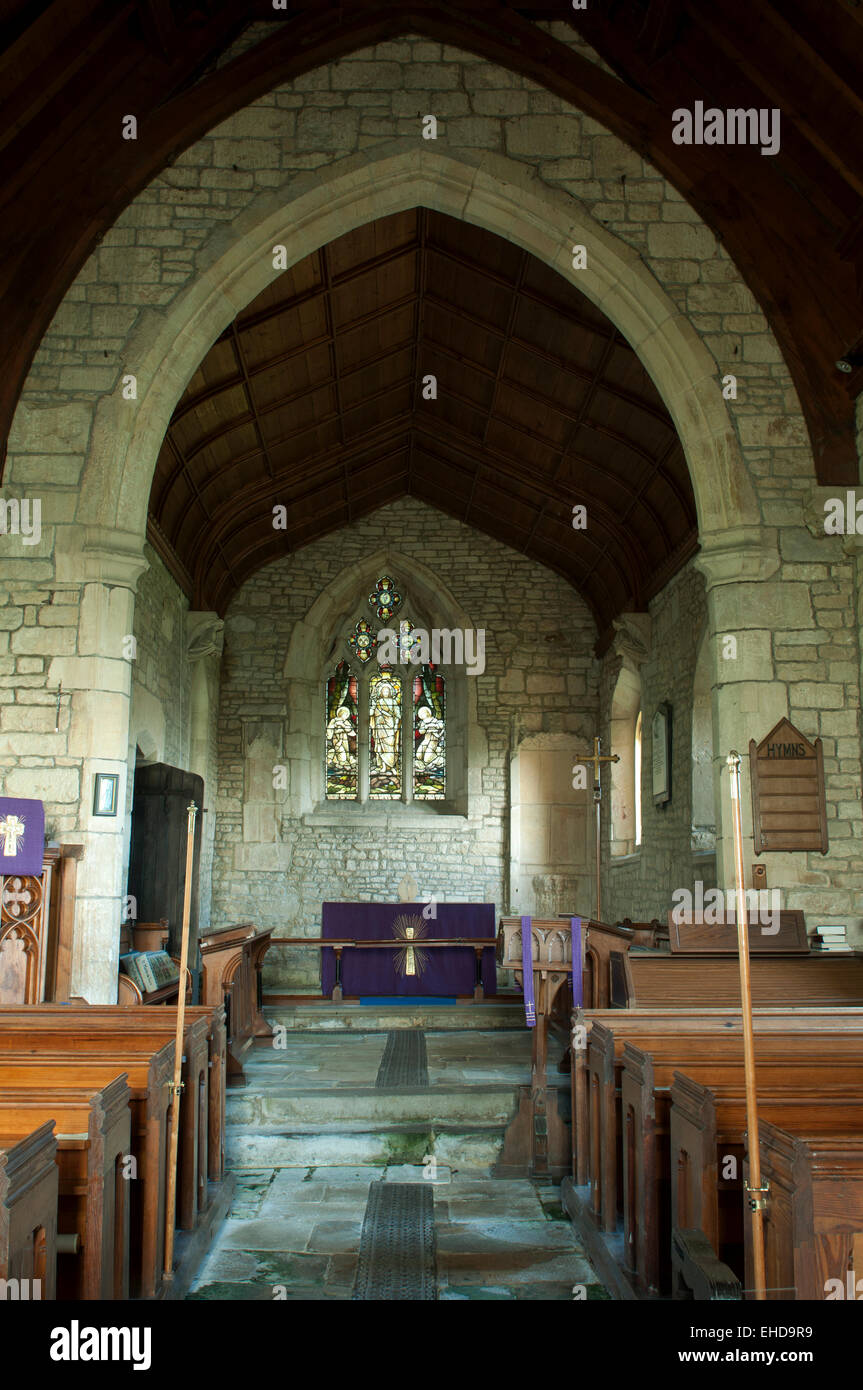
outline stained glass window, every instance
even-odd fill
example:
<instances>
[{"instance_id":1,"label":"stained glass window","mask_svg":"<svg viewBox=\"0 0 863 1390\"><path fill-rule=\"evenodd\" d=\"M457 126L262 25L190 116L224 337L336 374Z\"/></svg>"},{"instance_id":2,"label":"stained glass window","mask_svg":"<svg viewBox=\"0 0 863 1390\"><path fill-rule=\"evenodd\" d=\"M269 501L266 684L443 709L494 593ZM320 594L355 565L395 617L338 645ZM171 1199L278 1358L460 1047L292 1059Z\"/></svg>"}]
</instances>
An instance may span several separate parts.
<instances>
[{"instance_id":1,"label":"stained glass window","mask_svg":"<svg viewBox=\"0 0 863 1390\"><path fill-rule=\"evenodd\" d=\"M354 630L348 637L348 643L359 660L365 663L372 657L377 646L377 638L370 624L366 620L362 619L356 623Z\"/></svg>"},{"instance_id":2,"label":"stained glass window","mask_svg":"<svg viewBox=\"0 0 863 1390\"><path fill-rule=\"evenodd\" d=\"M413 720L414 742L413 771L413 795L416 800L441 800L445 798L446 778L445 679L430 665L424 665L413 680Z\"/></svg>"},{"instance_id":3,"label":"stained glass window","mask_svg":"<svg viewBox=\"0 0 863 1390\"><path fill-rule=\"evenodd\" d=\"M400 799L402 794L402 756L401 739L402 717L402 694L399 676L383 666L369 681L369 797L379 799Z\"/></svg>"},{"instance_id":4,"label":"stained glass window","mask_svg":"<svg viewBox=\"0 0 863 1390\"><path fill-rule=\"evenodd\" d=\"M374 592L369 595L369 603L375 610L377 617L384 621L388 620L394 613L401 603L401 594L397 592L394 582L390 576L384 575L377 580Z\"/></svg>"},{"instance_id":5,"label":"stained glass window","mask_svg":"<svg viewBox=\"0 0 863 1390\"><path fill-rule=\"evenodd\" d=\"M356 799L358 787L357 735L357 677L350 672L347 662L341 661L327 683L326 764L326 799Z\"/></svg>"}]
</instances>

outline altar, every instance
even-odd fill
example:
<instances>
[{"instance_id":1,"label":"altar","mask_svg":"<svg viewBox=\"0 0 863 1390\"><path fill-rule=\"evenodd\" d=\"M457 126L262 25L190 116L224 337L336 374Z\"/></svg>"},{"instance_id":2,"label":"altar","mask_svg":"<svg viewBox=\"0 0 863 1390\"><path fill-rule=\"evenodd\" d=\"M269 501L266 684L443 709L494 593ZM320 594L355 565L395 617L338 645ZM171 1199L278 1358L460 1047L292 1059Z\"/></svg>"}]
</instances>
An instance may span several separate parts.
<instances>
[{"instance_id":1,"label":"altar","mask_svg":"<svg viewBox=\"0 0 863 1390\"><path fill-rule=\"evenodd\" d=\"M322 938L347 943L338 950L340 960L337 983L337 950L324 946L321 951L321 991L328 998L339 984L345 997L402 996L449 997L474 996L479 982L485 997L496 995L495 945L473 949L468 941L428 948L427 942L472 938L490 940L495 937L495 909L493 904L434 903L435 917L424 918L422 903L364 903L334 902L322 904ZM364 941L392 941L394 946L363 946Z\"/></svg>"}]
</instances>

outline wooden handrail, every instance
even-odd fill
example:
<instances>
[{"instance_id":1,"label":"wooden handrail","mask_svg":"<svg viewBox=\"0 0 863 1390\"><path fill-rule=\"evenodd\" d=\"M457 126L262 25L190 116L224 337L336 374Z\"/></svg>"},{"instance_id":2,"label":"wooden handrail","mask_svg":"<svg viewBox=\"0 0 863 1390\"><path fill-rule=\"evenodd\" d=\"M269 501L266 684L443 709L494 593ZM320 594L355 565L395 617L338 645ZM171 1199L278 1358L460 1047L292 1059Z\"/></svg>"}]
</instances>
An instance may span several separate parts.
<instances>
[{"instance_id":1,"label":"wooden handrail","mask_svg":"<svg viewBox=\"0 0 863 1390\"><path fill-rule=\"evenodd\" d=\"M272 936L270 944L320 945L326 947L354 947L360 949L387 947L400 950L407 944L423 948L445 946L457 946L490 948L496 946L496 938L416 938L409 942L398 939L369 940L318 938L303 937L299 938Z\"/></svg>"}]
</instances>

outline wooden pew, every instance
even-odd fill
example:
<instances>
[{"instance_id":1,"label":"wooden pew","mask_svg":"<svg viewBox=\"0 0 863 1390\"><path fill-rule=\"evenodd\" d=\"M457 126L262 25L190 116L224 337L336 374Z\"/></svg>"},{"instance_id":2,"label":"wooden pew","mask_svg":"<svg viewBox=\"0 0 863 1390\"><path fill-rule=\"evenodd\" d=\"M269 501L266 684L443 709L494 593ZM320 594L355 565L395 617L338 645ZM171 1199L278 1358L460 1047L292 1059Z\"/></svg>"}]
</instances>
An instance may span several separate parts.
<instances>
[{"instance_id":1,"label":"wooden pew","mask_svg":"<svg viewBox=\"0 0 863 1390\"><path fill-rule=\"evenodd\" d=\"M693 1007L704 1001L720 1007L735 1007L740 1001L739 964L734 956L639 955L628 952L623 959L626 978L627 1007ZM863 1004L863 951L841 956L820 954L786 957L753 957L750 964L753 1006L792 1005L797 1007Z\"/></svg>"},{"instance_id":2,"label":"wooden pew","mask_svg":"<svg viewBox=\"0 0 863 1390\"><path fill-rule=\"evenodd\" d=\"M688 1010L665 1009L622 1011L593 1011L574 1015L574 1025L585 1029L587 1046L575 1052L572 1079L576 1158L574 1173L578 1185L590 1185L594 1217L607 1232L615 1229L619 1207L621 1156L616 1137L623 1047L627 1039L647 1050L672 1048L672 1056L684 1037L690 1040L688 1056L695 1058L696 1039L701 1039L700 1054L703 1058L726 1056L743 1057L741 1010L700 1009ZM863 1048L863 1008L815 1009L759 1008L753 1012L753 1025L759 1048L770 1046L766 1040L795 1030L802 1038L809 1034L846 1039L857 1033ZM843 1040L840 1045L846 1050L854 1045Z\"/></svg>"},{"instance_id":3,"label":"wooden pew","mask_svg":"<svg viewBox=\"0 0 863 1390\"><path fill-rule=\"evenodd\" d=\"M188 1020L184 1032L184 1052L181 1076L184 1088L180 1113L177 1194L177 1225L184 1230L193 1229L207 1206L208 1074L208 1020L201 1016ZM115 1058L119 1068L129 1056L144 1060L164 1045L165 1037L159 1030L130 1031L120 1024L116 1032L89 1028L85 1014L79 1027L76 1019L60 1018L52 1028L28 1026L26 1018L13 1029L0 1022L0 1065L7 1057L38 1058L61 1048L76 1056Z\"/></svg>"},{"instance_id":4,"label":"wooden pew","mask_svg":"<svg viewBox=\"0 0 863 1390\"><path fill-rule=\"evenodd\" d=\"M31 1032L35 1035L55 1033L59 1030L79 1039L84 1046L86 1039L112 1034L123 1039L130 1037L152 1040L157 1048L176 1035L176 1016L174 1010L104 1005L63 1006L54 1004L42 1004L24 1009L0 1008L0 1035ZM206 1154L209 1181L220 1182L224 1175L226 1046L225 1014L223 1005L186 1007L186 1018L189 1025L196 1019L204 1019L207 1025L208 1113Z\"/></svg>"},{"instance_id":5,"label":"wooden pew","mask_svg":"<svg viewBox=\"0 0 863 1390\"><path fill-rule=\"evenodd\" d=\"M670 1168L672 1218L677 1224L701 1229L717 1255L741 1277L745 1276L743 1254L745 1209L742 1185L745 1129L747 1123L745 1089L738 1087L709 1088L676 1071L670 1093ZM844 1088L826 1085L814 1092L797 1088L785 1092L759 1084L758 1114L771 1123L794 1132L816 1133L834 1129L838 1118L849 1133L863 1135L863 1097L849 1094ZM723 1162L734 1158L738 1177L733 1181L722 1178Z\"/></svg>"},{"instance_id":6,"label":"wooden pew","mask_svg":"<svg viewBox=\"0 0 863 1390\"><path fill-rule=\"evenodd\" d=\"M721 1056L693 1059L686 1040L677 1040L663 1057L652 1041L653 1055L625 1042L621 1078L621 1128L624 1261L638 1288L654 1297L670 1285L670 1206L671 1196L669 1150L670 1090L677 1068L710 1086L743 1088L743 1057ZM756 1068L759 1089L768 1104L773 1091L803 1090L813 1093L832 1089L839 1107L844 1097L863 1087L863 1051L860 1038L791 1035L769 1039L770 1049L758 1046L766 1041L756 1037Z\"/></svg>"},{"instance_id":7,"label":"wooden pew","mask_svg":"<svg viewBox=\"0 0 863 1390\"><path fill-rule=\"evenodd\" d=\"M171 1041L151 1056L137 1057L130 1054L123 1058L122 1069L127 1075L131 1113L131 1151L137 1162L137 1180L131 1183L131 1250L130 1289L133 1297L153 1298L162 1290L166 1221L166 1184L167 1140L175 1048ZM0 1057L0 1089L26 1091L36 1088L74 1089L103 1087L119 1075L121 1068L118 1062L83 1054L70 1058L66 1053L45 1053L33 1058Z\"/></svg>"},{"instance_id":8,"label":"wooden pew","mask_svg":"<svg viewBox=\"0 0 863 1390\"><path fill-rule=\"evenodd\" d=\"M35 1280L42 1299L54 1300L56 1296L56 1254L58 1175L53 1122L48 1120L23 1138L5 1135L0 1122L0 1278L3 1282L3 1297L36 1297ZM6 1281L17 1280L14 1290L7 1288ZM21 1281L27 1281L25 1289L21 1287Z\"/></svg>"},{"instance_id":9,"label":"wooden pew","mask_svg":"<svg viewBox=\"0 0 863 1390\"><path fill-rule=\"evenodd\" d=\"M792 1134L765 1120L759 1120L762 1184L770 1183L764 1228L767 1299L823 1300L828 1296L827 1281L836 1279L844 1286L846 1299L863 1278L863 1135L848 1132L842 1118L834 1133L806 1131ZM751 1223L745 1222L747 1287L752 1287ZM744 1177L748 1181L748 1160L744 1166Z\"/></svg>"},{"instance_id":10,"label":"wooden pew","mask_svg":"<svg viewBox=\"0 0 863 1390\"><path fill-rule=\"evenodd\" d=\"M272 1037L272 1029L262 1014L262 970L264 957L270 945L273 929L257 929L250 922L217 929L201 934L200 943L202 962L202 1001L209 1006L225 1005L228 1037L227 1056L227 1084L245 1084L242 1062L245 1053L258 1038Z\"/></svg>"},{"instance_id":11,"label":"wooden pew","mask_svg":"<svg viewBox=\"0 0 863 1390\"><path fill-rule=\"evenodd\" d=\"M57 1124L56 1164L59 1177L59 1199L57 1221L60 1234L77 1234L80 1248L76 1254L59 1253L57 1264L57 1295L59 1299L84 1300L128 1299L129 1293L129 1184L123 1175L123 1163L130 1150L130 1122L129 1095L124 1076L98 1090L59 1090L54 1088L8 1091L0 1090L0 1128L6 1134L25 1136L39 1123Z\"/></svg>"}]
</instances>

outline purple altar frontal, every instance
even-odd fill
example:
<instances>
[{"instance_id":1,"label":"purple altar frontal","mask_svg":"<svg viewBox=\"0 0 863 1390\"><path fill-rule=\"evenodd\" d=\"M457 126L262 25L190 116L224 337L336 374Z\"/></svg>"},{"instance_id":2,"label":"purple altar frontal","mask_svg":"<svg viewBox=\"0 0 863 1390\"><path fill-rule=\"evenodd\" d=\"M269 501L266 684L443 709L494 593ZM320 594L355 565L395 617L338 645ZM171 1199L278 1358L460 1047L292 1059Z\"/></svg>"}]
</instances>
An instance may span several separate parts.
<instances>
[{"instance_id":1,"label":"purple altar frontal","mask_svg":"<svg viewBox=\"0 0 863 1390\"><path fill-rule=\"evenodd\" d=\"M416 961L417 974L400 974L397 965L398 950L384 947L356 949L346 946L341 956L341 984L345 996L473 996L476 979L476 951L467 946L440 947L429 950L424 961ZM427 939L495 938L495 909L493 904L436 903L434 918L422 918L424 903L363 903L333 902L322 904L322 937L340 940L401 940L394 929L398 918L417 919L416 932L423 927ZM490 945L482 950L482 985L486 998L497 993L495 947ZM331 996L336 980L335 950L325 947L321 948L321 989L323 997ZM422 950L423 939L416 937L414 946Z\"/></svg>"}]
</instances>

